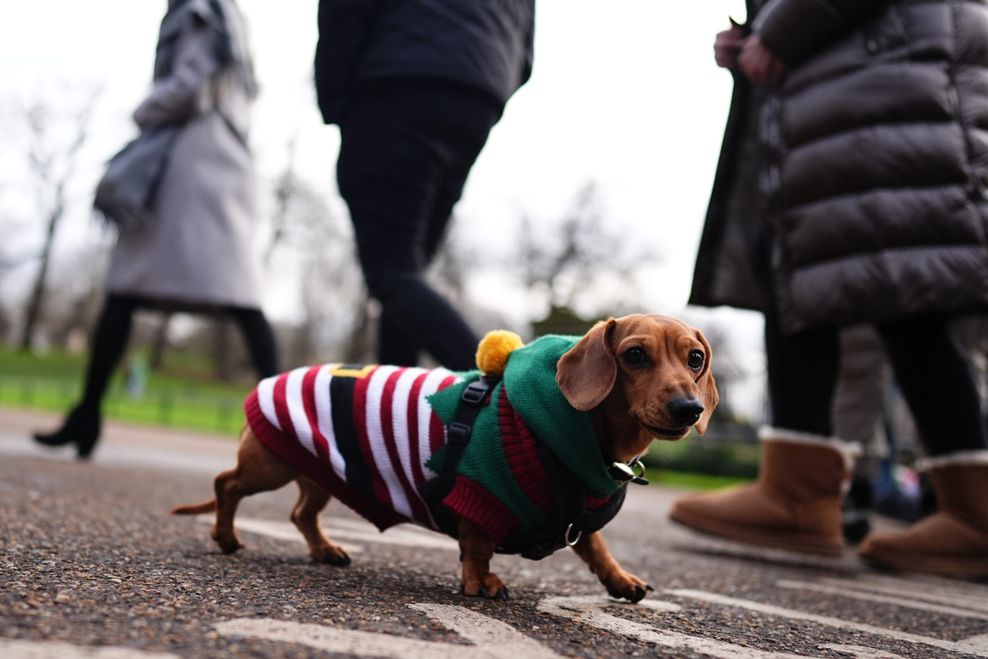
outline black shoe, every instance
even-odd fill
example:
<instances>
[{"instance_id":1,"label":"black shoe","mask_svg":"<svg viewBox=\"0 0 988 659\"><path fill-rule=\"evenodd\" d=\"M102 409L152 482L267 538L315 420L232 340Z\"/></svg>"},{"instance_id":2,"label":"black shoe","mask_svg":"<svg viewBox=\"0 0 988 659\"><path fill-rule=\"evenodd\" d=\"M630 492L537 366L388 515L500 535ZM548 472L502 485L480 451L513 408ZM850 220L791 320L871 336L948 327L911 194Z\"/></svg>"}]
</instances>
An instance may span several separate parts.
<instances>
[{"instance_id":1,"label":"black shoe","mask_svg":"<svg viewBox=\"0 0 988 659\"><path fill-rule=\"evenodd\" d=\"M842 510L842 528L845 539L849 544L856 545L871 531L870 516L873 506L870 480L854 478L851 484L850 490L844 499Z\"/></svg>"},{"instance_id":2,"label":"black shoe","mask_svg":"<svg viewBox=\"0 0 988 659\"><path fill-rule=\"evenodd\" d=\"M80 459L88 459L98 441L101 428L101 421L99 412L88 407L76 406L70 412L61 428L54 432L45 434L37 433L33 435L35 441L45 446L56 447L72 444L76 444L77 454Z\"/></svg>"}]
</instances>

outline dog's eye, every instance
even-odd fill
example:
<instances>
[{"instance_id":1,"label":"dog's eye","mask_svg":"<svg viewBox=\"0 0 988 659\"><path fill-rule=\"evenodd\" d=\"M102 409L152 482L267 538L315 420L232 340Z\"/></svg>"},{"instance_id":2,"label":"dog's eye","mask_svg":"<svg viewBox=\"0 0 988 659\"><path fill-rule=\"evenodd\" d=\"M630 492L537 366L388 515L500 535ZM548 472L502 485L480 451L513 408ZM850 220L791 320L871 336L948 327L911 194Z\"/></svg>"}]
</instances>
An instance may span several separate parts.
<instances>
[{"instance_id":1,"label":"dog's eye","mask_svg":"<svg viewBox=\"0 0 988 659\"><path fill-rule=\"evenodd\" d=\"M646 363L647 359L647 355L643 349L639 347L631 347L623 353L623 357L626 363L633 366L640 366Z\"/></svg>"},{"instance_id":2,"label":"dog's eye","mask_svg":"<svg viewBox=\"0 0 988 659\"><path fill-rule=\"evenodd\" d=\"M689 353L687 363L692 370L699 371L704 365L704 354L698 350L694 350Z\"/></svg>"}]
</instances>

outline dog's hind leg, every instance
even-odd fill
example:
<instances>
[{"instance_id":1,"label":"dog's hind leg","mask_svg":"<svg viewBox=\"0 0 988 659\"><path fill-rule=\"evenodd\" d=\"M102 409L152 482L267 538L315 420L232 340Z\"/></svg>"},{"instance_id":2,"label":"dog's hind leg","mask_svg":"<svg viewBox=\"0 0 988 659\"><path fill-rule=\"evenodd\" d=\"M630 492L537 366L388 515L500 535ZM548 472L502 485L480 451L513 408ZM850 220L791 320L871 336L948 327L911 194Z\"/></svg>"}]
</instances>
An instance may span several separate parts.
<instances>
[{"instance_id":1,"label":"dog's hind leg","mask_svg":"<svg viewBox=\"0 0 988 659\"><path fill-rule=\"evenodd\" d=\"M224 553L231 553L242 547L234 528L234 519L239 502L245 497L261 492L275 490L285 485L297 476L297 472L280 460L257 439L249 428L244 429L238 453L238 461L235 469L219 473L214 482L214 489L216 497L216 521L212 531L212 538L217 542Z\"/></svg>"},{"instance_id":2,"label":"dog's hind leg","mask_svg":"<svg viewBox=\"0 0 988 659\"><path fill-rule=\"evenodd\" d=\"M305 477L300 477L296 479L299 489L299 497L291 513L291 520L302 534L308 544L310 556L317 562L338 566L346 566L350 564L350 558L342 548L332 543L322 530L318 518L319 514L326 506L330 499L330 494L313 481Z\"/></svg>"}]
</instances>

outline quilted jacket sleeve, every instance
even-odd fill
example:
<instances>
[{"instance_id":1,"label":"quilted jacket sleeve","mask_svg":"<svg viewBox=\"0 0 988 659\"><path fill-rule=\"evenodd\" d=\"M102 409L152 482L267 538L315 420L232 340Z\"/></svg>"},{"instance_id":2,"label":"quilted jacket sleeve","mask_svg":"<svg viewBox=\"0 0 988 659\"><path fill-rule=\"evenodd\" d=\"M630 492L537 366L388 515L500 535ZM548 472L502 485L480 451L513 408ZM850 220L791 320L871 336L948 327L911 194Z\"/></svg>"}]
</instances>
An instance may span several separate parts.
<instances>
[{"instance_id":1,"label":"quilted jacket sleeve","mask_svg":"<svg viewBox=\"0 0 988 659\"><path fill-rule=\"evenodd\" d=\"M886 4L887 0L770 0L755 17L752 27L771 51L790 65L796 65L860 22L878 6Z\"/></svg>"}]
</instances>

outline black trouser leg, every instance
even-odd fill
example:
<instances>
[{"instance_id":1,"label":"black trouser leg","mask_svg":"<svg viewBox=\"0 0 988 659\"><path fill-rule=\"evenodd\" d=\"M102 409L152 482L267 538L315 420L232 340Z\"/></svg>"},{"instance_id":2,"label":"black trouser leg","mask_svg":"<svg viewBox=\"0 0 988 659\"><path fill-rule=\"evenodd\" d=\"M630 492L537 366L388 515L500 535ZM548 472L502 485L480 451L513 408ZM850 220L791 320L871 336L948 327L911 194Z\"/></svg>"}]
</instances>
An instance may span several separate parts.
<instances>
[{"instance_id":1,"label":"black trouser leg","mask_svg":"<svg viewBox=\"0 0 988 659\"><path fill-rule=\"evenodd\" d=\"M278 357L276 339L270 324L261 310L254 308L232 307L227 310L236 323L243 336L250 357L258 376L262 379L279 373Z\"/></svg>"},{"instance_id":2,"label":"black trouser leg","mask_svg":"<svg viewBox=\"0 0 988 659\"><path fill-rule=\"evenodd\" d=\"M878 329L885 343L897 382L908 404L927 454L937 456L963 451L988 449L988 443L985 419L981 412L980 401L971 364L952 336L948 320L938 316L925 316L878 324Z\"/></svg>"},{"instance_id":3,"label":"black trouser leg","mask_svg":"<svg viewBox=\"0 0 988 659\"><path fill-rule=\"evenodd\" d=\"M54 447L75 444L78 456L83 459L89 457L99 439L101 430L101 403L113 373L126 347L132 324L133 313L138 305L137 299L127 296L109 295L105 302L91 340L89 358L86 371L82 399L69 413L59 429L49 433L34 433L34 440L41 444Z\"/></svg>"},{"instance_id":4,"label":"black trouser leg","mask_svg":"<svg viewBox=\"0 0 988 659\"><path fill-rule=\"evenodd\" d=\"M832 409L839 365L839 342L836 330L815 330L786 337L781 335L776 327L766 326L766 353L768 365L769 388L773 425L777 427L825 436L833 435Z\"/></svg>"},{"instance_id":5,"label":"black trouser leg","mask_svg":"<svg viewBox=\"0 0 988 659\"><path fill-rule=\"evenodd\" d=\"M424 272L434 256L455 202L459 199L466 176L500 114L500 106L491 99L445 84L420 81L371 87L357 94L341 130L342 141L337 170L340 190L350 209L360 260L369 291L382 305L382 328L379 335L378 360L401 364L416 360L422 349L446 367L459 370L472 368L478 338L454 307L425 281Z\"/></svg>"},{"instance_id":6,"label":"black trouser leg","mask_svg":"<svg viewBox=\"0 0 988 659\"><path fill-rule=\"evenodd\" d=\"M833 402L839 374L840 345L838 330L834 328L820 328L786 336L782 331L779 312L767 255L767 242L762 242L756 249L756 273L760 286L765 324L764 334L772 424L776 427L828 437L833 434Z\"/></svg>"},{"instance_id":7,"label":"black trouser leg","mask_svg":"<svg viewBox=\"0 0 988 659\"><path fill-rule=\"evenodd\" d=\"M79 406L94 411L98 414L102 401L114 372L127 346L131 331L134 313L139 305L139 299L130 296L110 294L107 298L91 339L89 360L85 376L83 396Z\"/></svg>"},{"instance_id":8,"label":"black trouser leg","mask_svg":"<svg viewBox=\"0 0 988 659\"><path fill-rule=\"evenodd\" d=\"M418 364L420 354L420 346L408 339L405 332L401 329L401 317L394 318L393 308L382 309L377 330L377 360L383 364L405 366L414 366Z\"/></svg>"}]
</instances>

